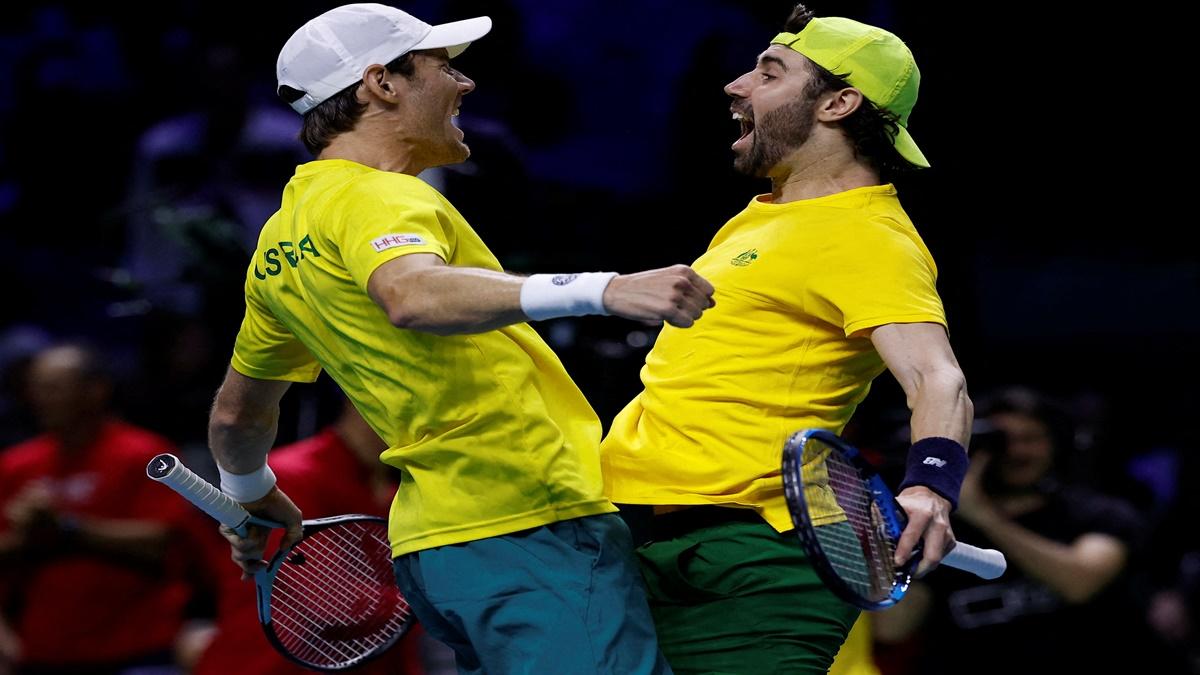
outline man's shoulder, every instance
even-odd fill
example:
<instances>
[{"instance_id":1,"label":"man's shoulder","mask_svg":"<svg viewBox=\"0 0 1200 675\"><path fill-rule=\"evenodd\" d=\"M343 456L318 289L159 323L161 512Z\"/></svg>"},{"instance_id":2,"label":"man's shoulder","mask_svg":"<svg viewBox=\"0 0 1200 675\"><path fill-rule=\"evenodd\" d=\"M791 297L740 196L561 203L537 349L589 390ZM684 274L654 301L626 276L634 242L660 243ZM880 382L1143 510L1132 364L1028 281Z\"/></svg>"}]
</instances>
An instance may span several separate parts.
<instances>
[{"instance_id":1,"label":"man's shoulder","mask_svg":"<svg viewBox=\"0 0 1200 675\"><path fill-rule=\"evenodd\" d=\"M402 173L383 171L373 171L350 176L339 189L336 196L343 198L348 196L357 199L365 197L377 199L386 203L415 202L441 202L445 199L435 188L419 178Z\"/></svg>"}]
</instances>

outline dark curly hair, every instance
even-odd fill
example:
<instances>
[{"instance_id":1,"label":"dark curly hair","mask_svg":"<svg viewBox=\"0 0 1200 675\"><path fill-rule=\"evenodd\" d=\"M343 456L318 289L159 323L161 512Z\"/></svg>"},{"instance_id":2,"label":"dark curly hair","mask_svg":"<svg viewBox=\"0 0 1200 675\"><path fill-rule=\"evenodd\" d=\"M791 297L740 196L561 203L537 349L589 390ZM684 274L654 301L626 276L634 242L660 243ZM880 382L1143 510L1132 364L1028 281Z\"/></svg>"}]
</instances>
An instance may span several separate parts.
<instances>
[{"instance_id":1,"label":"dark curly hair","mask_svg":"<svg viewBox=\"0 0 1200 675\"><path fill-rule=\"evenodd\" d=\"M839 122L853 146L856 157L865 160L880 176L881 180L889 182L898 176L918 170L917 166L903 158L895 149L893 140L898 132L899 116L880 108L864 97L861 107ZM806 58L807 63L814 78L804 93L805 99L814 99L824 93L851 87L845 79L849 74L834 74ZM797 4L785 23L784 30L791 33L800 33L816 15L802 4Z\"/></svg>"},{"instance_id":2,"label":"dark curly hair","mask_svg":"<svg viewBox=\"0 0 1200 675\"><path fill-rule=\"evenodd\" d=\"M314 156L318 155L337 135L352 130L368 106L358 100L357 93L360 82L355 82L304 114L299 138ZM411 79L415 73L415 66L412 52L403 55L385 65L388 72L397 73ZM283 85L279 90L278 96L289 104L303 96L304 92Z\"/></svg>"}]
</instances>

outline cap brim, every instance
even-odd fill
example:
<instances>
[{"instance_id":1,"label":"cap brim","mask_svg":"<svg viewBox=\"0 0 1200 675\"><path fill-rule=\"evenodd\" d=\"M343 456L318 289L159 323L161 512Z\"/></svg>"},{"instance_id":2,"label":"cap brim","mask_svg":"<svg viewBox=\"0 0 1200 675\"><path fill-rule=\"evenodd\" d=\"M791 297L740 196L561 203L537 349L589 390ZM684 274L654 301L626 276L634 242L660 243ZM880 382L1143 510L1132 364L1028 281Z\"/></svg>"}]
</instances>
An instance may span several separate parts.
<instances>
[{"instance_id":1,"label":"cap brim","mask_svg":"<svg viewBox=\"0 0 1200 675\"><path fill-rule=\"evenodd\" d=\"M412 48L411 51L419 50L443 48L447 49L450 57L454 58L463 52L471 42L484 36L490 31L492 24L490 17L484 16L434 26L425 38Z\"/></svg>"},{"instance_id":2,"label":"cap brim","mask_svg":"<svg viewBox=\"0 0 1200 675\"><path fill-rule=\"evenodd\" d=\"M911 135L906 128L900 126L894 142L894 146L897 151L904 159L920 168L929 168L930 164L916 144Z\"/></svg>"}]
</instances>

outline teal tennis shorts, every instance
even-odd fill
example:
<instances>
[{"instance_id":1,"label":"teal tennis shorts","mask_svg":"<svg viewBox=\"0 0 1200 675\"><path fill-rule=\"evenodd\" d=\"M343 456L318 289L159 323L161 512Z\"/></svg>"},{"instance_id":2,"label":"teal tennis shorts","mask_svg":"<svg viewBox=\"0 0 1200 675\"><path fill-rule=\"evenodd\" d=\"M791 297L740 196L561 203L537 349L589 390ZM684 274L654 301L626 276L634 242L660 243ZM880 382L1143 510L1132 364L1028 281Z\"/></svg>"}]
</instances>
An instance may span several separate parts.
<instances>
[{"instance_id":1,"label":"teal tennis shorts","mask_svg":"<svg viewBox=\"0 0 1200 675\"><path fill-rule=\"evenodd\" d=\"M454 649L459 673L587 675L620 675L667 674L672 673L658 648L652 619L633 555L630 532L619 516L608 514L563 521L525 531L411 553L394 560L397 583L428 633Z\"/></svg>"}]
</instances>

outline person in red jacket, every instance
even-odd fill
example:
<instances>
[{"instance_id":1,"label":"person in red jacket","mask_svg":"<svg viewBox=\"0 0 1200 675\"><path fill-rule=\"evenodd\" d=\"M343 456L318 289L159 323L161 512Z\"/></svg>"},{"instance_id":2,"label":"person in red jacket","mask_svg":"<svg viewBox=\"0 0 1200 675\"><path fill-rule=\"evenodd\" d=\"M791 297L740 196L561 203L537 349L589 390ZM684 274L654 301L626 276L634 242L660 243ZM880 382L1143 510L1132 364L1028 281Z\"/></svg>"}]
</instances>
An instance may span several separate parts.
<instances>
[{"instance_id":1,"label":"person in red jacket","mask_svg":"<svg viewBox=\"0 0 1200 675\"><path fill-rule=\"evenodd\" d=\"M398 480L392 469L378 460L378 455L387 447L348 401L336 422L313 437L272 451L271 464L280 485L309 518L356 513L386 517ZM258 675L298 675L311 672L289 662L270 646L258 622L254 589L251 583L241 581L241 569L230 560L228 543L214 529L207 563L218 589L218 614L209 642L206 637L192 638L190 651L202 650L192 671L193 675L228 675L232 673L254 673ZM419 626L377 660L345 672L396 675L421 673Z\"/></svg>"},{"instance_id":2,"label":"person in red jacket","mask_svg":"<svg viewBox=\"0 0 1200 675\"><path fill-rule=\"evenodd\" d=\"M0 654L0 670L15 664L18 674L116 674L138 667L170 666L189 591L182 574L181 536L193 516L185 502L145 478L145 465L155 454L174 451L167 439L117 420L110 412L112 386L98 354L85 346L69 344L51 347L36 355L27 374L27 395L43 434L0 452L0 611L9 627Z\"/></svg>"}]
</instances>

